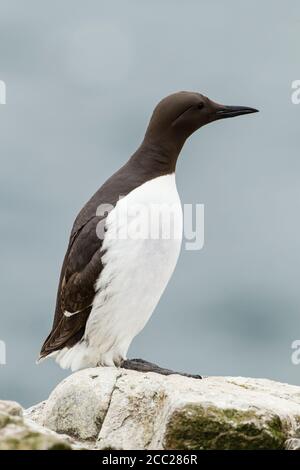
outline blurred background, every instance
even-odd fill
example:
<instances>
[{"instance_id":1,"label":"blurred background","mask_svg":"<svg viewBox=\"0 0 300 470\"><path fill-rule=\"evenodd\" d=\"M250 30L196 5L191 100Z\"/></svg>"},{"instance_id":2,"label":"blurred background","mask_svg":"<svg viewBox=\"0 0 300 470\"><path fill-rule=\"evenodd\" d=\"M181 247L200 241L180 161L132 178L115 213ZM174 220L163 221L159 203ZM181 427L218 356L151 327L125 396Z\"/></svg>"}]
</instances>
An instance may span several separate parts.
<instances>
[{"instance_id":1,"label":"blurred background","mask_svg":"<svg viewBox=\"0 0 300 470\"><path fill-rule=\"evenodd\" d=\"M7 105L0 105L1 303L0 339L6 342L8 364L0 366L0 398L17 400L25 407L46 398L55 385L67 374L50 359L37 366L35 360L52 323L58 278L72 223L79 209L101 184L126 161L139 145L153 108L162 97L177 90L199 91L224 104L256 106L261 112L255 115L216 123L202 129L192 137L183 150L177 169L178 189L183 203L205 203L205 245L202 251L182 251L175 274L149 323L130 348L129 357L141 357L167 367L208 375L238 375L269 378L300 385L300 368L291 363L291 341L300 338L300 294L299 290L300 250L299 234L300 183L299 132L300 107L291 103L292 81L300 78L299 57L300 5L298 0L282 1L196 0L182 1L134 0L102 1L96 0L28 1L0 0L0 78L7 84Z\"/></svg>"}]
</instances>

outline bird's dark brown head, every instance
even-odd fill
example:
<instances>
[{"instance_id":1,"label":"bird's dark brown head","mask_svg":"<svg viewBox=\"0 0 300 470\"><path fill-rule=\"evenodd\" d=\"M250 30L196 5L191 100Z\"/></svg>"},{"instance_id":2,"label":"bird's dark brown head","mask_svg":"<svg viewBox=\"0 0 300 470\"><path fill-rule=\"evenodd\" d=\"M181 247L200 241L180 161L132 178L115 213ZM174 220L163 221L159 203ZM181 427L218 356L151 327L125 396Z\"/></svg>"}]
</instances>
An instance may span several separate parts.
<instances>
[{"instance_id":1,"label":"bird's dark brown head","mask_svg":"<svg viewBox=\"0 0 300 470\"><path fill-rule=\"evenodd\" d=\"M137 161L139 166L142 161L143 170L159 174L169 173L175 171L176 163L181 150L188 137L201 127L211 122L222 119L257 112L257 110L253 108L242 106L227 106L216 103L200 93L182 91L170 95L161 100L155 108L151 118L142 144L132 157L132 161Z\"/></svg>"},{"instance_id":2,"label":"bird's dark brown head","mask_svg":"<svg viewBox=\"0 0 300 470\"><path fill-rule=\"evenodd\" d=\"M149 124L146 134L146 138L154 142L159 141L167 143L169 141L179 145L181 148L186 139L197 130L208 123L221 119L257 112L257 109L241 106L226 106L216 103L200 93L182 91L170 95L159 102L154 111Z\"/></svg>"}]
</instances>

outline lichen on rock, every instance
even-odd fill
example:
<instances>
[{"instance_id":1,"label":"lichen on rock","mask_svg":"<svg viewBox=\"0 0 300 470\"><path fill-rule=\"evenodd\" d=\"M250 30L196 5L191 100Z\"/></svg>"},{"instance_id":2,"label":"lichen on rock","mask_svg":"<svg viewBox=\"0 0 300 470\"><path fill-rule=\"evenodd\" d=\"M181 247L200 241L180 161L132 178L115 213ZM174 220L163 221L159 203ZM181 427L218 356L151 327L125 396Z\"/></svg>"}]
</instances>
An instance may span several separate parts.
<instances>
[{"instance_id":1,"label":"lichen on rock","mask_svg":"<svg viewBox=\"0 0 300 470\"><path fill-rule=\"evenodd\" d=\"M235 450L270 449L283 449L286 436L279 418L275 415L263 415L255 410L220 409L212 405L205 406L192 404L193 405L187 405L173 413L167 425L167 430L164 443L164 447L170 449L185 449L194 450L198 449L209 450L218 450L222 449Z\"/></svg>"}]
</instances>

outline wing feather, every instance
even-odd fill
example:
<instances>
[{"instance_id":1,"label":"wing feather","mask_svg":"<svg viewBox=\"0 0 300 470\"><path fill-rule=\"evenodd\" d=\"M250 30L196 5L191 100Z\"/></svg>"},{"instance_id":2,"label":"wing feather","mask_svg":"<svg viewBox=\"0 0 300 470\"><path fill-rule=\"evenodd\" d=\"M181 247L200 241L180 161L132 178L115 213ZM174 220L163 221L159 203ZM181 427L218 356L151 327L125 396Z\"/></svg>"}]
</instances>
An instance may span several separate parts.
<instances>
[{"instance_id":1,"label":"wing feather","mask_svg":"<svg viewBox=\"0 0 300 470\"><path fill-rule=\"evenodd\" d=\"M97 225L100 223L105 224L105 218L93 217L74 234L71 236L68 249L63 264L58 289L55 316L52 330L43 345L39 356L43 357L63 347L70 347L81 339L84 333L86 322L90 313L95 293L95 284L100 275L103 268L102 261L103 253L101 249L103 240L100 239L97 234Z\"/></svg>"}]
</instances>

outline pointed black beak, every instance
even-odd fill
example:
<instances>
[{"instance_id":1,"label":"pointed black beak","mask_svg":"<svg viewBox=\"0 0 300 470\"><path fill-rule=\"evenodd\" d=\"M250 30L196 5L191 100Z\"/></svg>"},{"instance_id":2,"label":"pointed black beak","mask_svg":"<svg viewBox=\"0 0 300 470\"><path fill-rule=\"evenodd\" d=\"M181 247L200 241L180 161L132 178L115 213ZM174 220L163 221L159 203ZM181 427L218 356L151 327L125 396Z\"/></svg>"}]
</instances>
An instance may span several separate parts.
<instances>
[{"instance_id":1,"label":"pointed black beak","mask_svg":"<svg viewBox=\"0 0 300 470\"><path fill-rule=\"evenodd\" d=\"M216 109L215 113L214 120L220 119L229 118L246 114L254 113L258 112L258 110L254 108L241 106L220 106Z\"/></svg>"}]
</instances>

